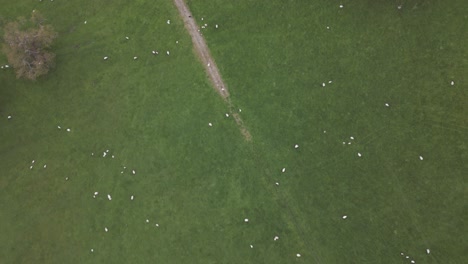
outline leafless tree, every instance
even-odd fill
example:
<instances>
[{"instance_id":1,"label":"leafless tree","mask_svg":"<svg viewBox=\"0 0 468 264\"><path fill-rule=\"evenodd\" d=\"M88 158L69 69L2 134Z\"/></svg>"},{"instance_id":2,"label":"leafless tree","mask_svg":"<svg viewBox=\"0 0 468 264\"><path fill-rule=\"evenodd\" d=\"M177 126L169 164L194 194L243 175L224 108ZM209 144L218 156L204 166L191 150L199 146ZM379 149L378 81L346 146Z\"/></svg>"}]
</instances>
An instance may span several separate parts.
<instances>
[{"instance_id":1,"label":"leafless tree","mask_svg":"<svg viewBox=\"0 0 468 264\"><path fill-rule=\"evenodd\" d=\"M32 80L36 80L36 78L47 73L54 65L55 54L49 51L50 47L58 35L50 25L46 25L43 16L37 11L33 11L30 19L20 18L16 21L7 23L4 28L4 42L2 50L6 55L9 63L15 70L17 78L23 77Z\"/></svg>"}]
</instances>

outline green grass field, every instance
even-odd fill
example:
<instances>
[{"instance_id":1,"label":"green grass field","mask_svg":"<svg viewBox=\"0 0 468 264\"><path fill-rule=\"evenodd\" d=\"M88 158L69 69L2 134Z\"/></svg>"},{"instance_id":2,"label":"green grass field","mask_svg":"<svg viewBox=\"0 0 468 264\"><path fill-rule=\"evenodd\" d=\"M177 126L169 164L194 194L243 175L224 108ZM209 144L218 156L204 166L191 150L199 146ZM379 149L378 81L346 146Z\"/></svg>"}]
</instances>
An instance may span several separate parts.
<instances>
[{"instance_id":1,"label":"green grass field","mask_svg":"<svg viewBox=\"0 0 468 264\"><path fill-rule=\"evenodd\" d=\"M228 86L233 101L254 139L250 142L245 141L233 119L224 117L228 107L210 85L203 68L194 54L190 38L171 1L13 1L0 0L0 24L39 9L60 34L56 44L57 68L34 83L16 79L11 69L0 71L0 263L355 263L468 263L467 239L468 111L467 73L468 69L468 39L467 2L462 0L442 1L279 1L227 0L187 1L199 25L209 24L202 32ZM8 63L1 54L0 66Z\"/></svg>"}]
</instances>

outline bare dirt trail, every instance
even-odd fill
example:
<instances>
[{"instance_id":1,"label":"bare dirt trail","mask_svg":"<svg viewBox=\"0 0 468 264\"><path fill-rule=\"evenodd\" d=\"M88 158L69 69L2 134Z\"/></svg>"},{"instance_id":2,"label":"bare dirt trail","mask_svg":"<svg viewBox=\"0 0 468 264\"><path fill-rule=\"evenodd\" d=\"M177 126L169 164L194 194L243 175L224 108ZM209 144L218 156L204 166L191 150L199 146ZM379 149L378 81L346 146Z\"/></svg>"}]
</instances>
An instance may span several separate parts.
<instances>
[{"instance_id":1,"label":"bare dirt trail","mask_svg":"<svg viewBox=\"0 0 468 264\"><path fill-rule=\"evenodd\" d=\"M184 0L174 0L174 3L178 10L184 22L185 27L188 31L192 39L195 51L202 63L207 73L212 84L215 89L227 103L229 108L229 111L235 120L246 140L250 141L252 137L250 133L245 126L239 114L234 112L234 108L229 98L229 93L227 87L222 79L218 68L211 54L203 36L200 32L195 20Z\"/></svg>"}]
</instances>

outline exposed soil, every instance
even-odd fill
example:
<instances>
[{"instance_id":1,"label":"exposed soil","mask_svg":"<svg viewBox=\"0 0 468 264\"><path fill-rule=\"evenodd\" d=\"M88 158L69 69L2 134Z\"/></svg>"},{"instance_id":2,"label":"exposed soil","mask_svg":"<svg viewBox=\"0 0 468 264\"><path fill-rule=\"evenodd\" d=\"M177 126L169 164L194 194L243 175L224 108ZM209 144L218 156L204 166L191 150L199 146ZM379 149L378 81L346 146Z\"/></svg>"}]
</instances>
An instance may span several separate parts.
<instances>
[{"instance_id":1,"label":"exposed soil","mask_svg":"<svg viewBox=\"0 0 468 264\"><path fill-rule=\"evenodd\" d=\"M239 114L234 112L234 108L229 98L229 93L227 87L222 79L218 68L211 54L203 36L202 35L197 24L184 0L173 0L184 22L186 28L191 36L195 51L202 63L214 88L227 103L231 114L239 127L241 132L247 141L250 141L252 137L251 135L245 126Z\"/></svg>"}]
</instances>

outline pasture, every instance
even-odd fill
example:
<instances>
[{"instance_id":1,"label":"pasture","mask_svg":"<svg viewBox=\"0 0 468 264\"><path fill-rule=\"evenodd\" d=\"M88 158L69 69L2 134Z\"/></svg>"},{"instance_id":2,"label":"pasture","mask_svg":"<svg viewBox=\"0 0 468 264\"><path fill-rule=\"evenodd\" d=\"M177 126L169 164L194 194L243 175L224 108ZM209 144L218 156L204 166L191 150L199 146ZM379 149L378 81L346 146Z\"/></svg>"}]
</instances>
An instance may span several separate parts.
<instances>
[{"instance_id":1,"label":"pasture","mask_svg":"<svg viewBox=\"0 0 468 264\"><path fill-rule=\"evenodd\" d=\"M2 263L409 263L464 263L468 261L466 230L466 183L468 151L467 36L466 1L356 1L200 1L186 0L199 25L208 25L200 29L228 87L232 99L253 139L245 141L232 117L225 117L228 107L212 87L195 53L189 36L172 1L1 1L0 24L39 9L60 34L56 42L57 68L35 82L17 80L11 69L0 69L0 254ZM0 64L8 64L2 54Z\"/></svg>"}]
</instances>

